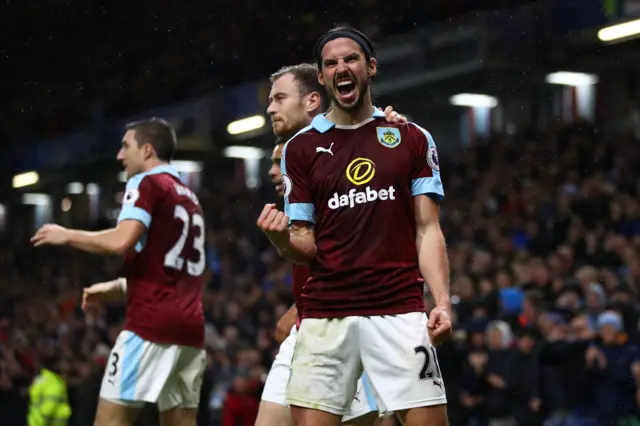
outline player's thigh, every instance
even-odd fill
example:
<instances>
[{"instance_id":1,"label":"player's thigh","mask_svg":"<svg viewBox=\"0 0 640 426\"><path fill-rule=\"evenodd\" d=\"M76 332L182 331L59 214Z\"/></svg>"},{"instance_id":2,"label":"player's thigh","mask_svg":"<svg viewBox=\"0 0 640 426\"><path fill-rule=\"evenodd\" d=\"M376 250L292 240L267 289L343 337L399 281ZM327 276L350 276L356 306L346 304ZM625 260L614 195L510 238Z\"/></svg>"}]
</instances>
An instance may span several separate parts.
<instances>
[{"instance_id":1,"label":"player's thigh","mask_svg":"<svg viewBox=\"0 0 640 426\"><path fill-rule=\"evenodd\" d=\"M449 426L446 404L444 404L418 407L400 411L396 413L400 423L404 426Z\"/></svg>"},{"instance_id":2,"label":"player's thigh","mask_svg":"<svg viewBox=\"0 0 640 426\"><path fill-rule=\"evenodd\" d=\"M339 319L304 319L298 332L289 381L286 391L286 402L291 405L295 423L307 422L309 413L304 415L305 420L294 417L300 412L293 407L308 408L335 415L339 424L342 416L348 414L357 389L357 382L362 372L362 367L359 354L359 341L357 333L357 317L348 317Z\"/></svg>"},{"instance_id":3,"label":"player's thigh","mask_svg":"<svg viewBox=\"0 0 640 426\"><path fill-rule=\"evenodd\" d=\"M398 416L394 413L382 417L378 417L374 424L374 426L401 426L400 420Z\"/></svg>"},{"instance_id":4,"label":"player's thigh","mask_svg":"<svg viewBox=\"0 0 640 426\"><path fill-rule=\"evenodd\" d=\"M197 422L197 418L198 408L185 408L177 406L168 410L162 411L160 413L160 422L161 426L196 426Z\"/></svg>"},{"instance_id":5,"label":"player's thigh","mask_svg":"<svg viewBox=\"0 0 640 426\"><path fill-rule=\"evenodd\" d=\"M280 346L279 351L273 362L265 383L262 395L261 400L279 405L286 406L285 398L286 388L289 378L290 371L296 340L297 332L294 327L288 337L284 340ZM261 409L258 416L260 420Z\"/></svg>"},{"instance_id":6,"label":"player's thigh","mask_svg":"<svg viewBox=\"0 0 640 426\"><path fill-rule=\"evenodd\" d=\"M117 402L108 401L104 399L100 398L97 405L96 416L94 422L94 426L132 426L141 407L125 405Z\"/></svg>"},{"instance_id":7,"label":"player's thigh","mask_svg":"<svg viewBox=\"0 0 640 426\"><path fill-rule=\"evenodd\" d=\"M364 414L354 418L347 420L343 417L342 426L373 426L376 422L379 417L377 410L372 412L368 412Z\"/></svg>"},{"instance_id":8,"label":"player's thigh","mask_svg":"<svg viewBox=\"0 0 640 426\"><path fill-rule=\"evenodd\" d=\"M144 340L131 331L124 330L119 335L109 356L101 385L100 396L104 400L121 405L138 408L142 407L144 402L156 403L166 384L169 380L179 354L178 347L169 345L161 345Z\"/></svg>"},{"instance_id":9,"label":"player's thigh","mask_svg":"<svg viewBox=\"0 0 640 426\"><path fill-rule=\"evenodd\" d=\"M446 396L436 352L429 339L426 314L417 312L405 314L389 316L362 317L360 330L361 340L361 356L364 367L375 394L381 412L393 411L398 413L403 410L443 405L439 410L445 410ZM428 425L437 424L430 421Z\"/></svg>"},{"instance_id":10,"label":"player's thigh","mask_svg":"<svg viewBox=\"0 0 640 426\"><path fill-rule=\"evenodd\" d=\"M286 405L279 404L264 400L262 400L259 407L259 411L256 419L255 426L293 426L293 420L291 414L290 408Z\"/></svg>"},{"instance_id":11,"label":"player's thigh","mask_svg":"<svg viewBox=\"0 0 640 426\"><path fill-rule=\"evenodd\" d=\"M178 355L177 362L158 399L158 409L161 413L179 407L177 416L184 412L188 419L190 409L197 409L200 399L204 374L206 366L206 353L204 349L184 346L177 346L178 350Z\"/></svg>"},{"instance_id":12,"label":"player's thigh","mask_svg":"<svg viewBox=\"0 0 640 426\"><path fill-rule=\"evenodd\" d=\"M375 420L378 416L378 409L374 392L365 373L364 373L358 381L357 386L357 391L352 402L349 413L343 417L342 422L344 424L355 425L366 425L371 426L375 422L370 419Z\"/></svg>"}]
</instances>

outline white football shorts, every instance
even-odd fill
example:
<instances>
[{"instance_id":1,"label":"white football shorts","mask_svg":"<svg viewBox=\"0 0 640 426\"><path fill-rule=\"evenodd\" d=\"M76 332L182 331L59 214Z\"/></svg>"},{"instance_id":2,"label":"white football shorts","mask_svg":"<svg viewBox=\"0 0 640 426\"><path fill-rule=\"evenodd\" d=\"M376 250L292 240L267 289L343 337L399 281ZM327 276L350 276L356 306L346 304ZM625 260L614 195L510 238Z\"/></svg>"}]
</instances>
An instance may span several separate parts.
<instances>
[{"instance_id":1,"label":"white football shorts","mask_svg":"<svg viewBox=\"0 0 640 426\"><path fill-rule=\"evenodd\" d=\"M262 395L262 400L284 406L288 405L285 401L285 393L287 384L289 380L291 364L296 343L297 330L295 325L288 336L281 345L267 377ZM343 418L343 423L372 412L378 411L367 379L365 375L357 382L357 390L353 398L349 409Z\"/></svg>"},{"instance_id":2,"label":"white football shorts","mask_svg":"<svg viewBox=\"0 0 640 426\"><path fill-rule=\"evenodd\" d=\"M358 388L358 379L365 371L378 409L382 415L418 407L446 404L446 396L435 349L431 344L427 328L427 315L421 311L407 314L365 317L359 316L331 319L304 319L298 332L290 379L286 391L286 402L291 405L318 409L342 416L349 412L351 402Z\"/></svg>"},{"instance_id":3,"label":"white football shorts","mask_svg":"<svg viewBox=\"0 0 640 426\"><path fill-rule=\"evenodd\" d=\"M157 403L160 411L165 411L178 406L185 408L194 408L198 406L206 362L205 349L177 345L159 344L144 340L131 331L124 330L120 333L110 354L101 386L100 397L108 401L132 407L142 407L144 402Z\"/></svg>"}]
</instances>

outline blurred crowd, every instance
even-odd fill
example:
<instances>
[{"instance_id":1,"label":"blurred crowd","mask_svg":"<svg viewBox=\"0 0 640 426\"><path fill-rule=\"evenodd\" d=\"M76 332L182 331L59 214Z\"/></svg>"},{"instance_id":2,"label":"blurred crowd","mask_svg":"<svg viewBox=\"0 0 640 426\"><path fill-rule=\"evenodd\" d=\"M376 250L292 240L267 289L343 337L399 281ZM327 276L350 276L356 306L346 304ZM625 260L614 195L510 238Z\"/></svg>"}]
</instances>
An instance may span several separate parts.
<instances>
[{"instance_id":1,"label":"blurred crowd","mask_svg":"<svg viewBox=\"0 0 640 426\"><path fill-rule=\"evenodd\" d=\"M589 125L581 124L517 136L500 136L441 160L446 196L442 209L442 224L449 247L455 337L437 349L449 399L451 425L612 425L640 425L640 363L638 291L640 287L640 169L638 141L624 134L606 141ZM120 261L85 255L69 249L31 249L27 243L29 230L13 223L9 234L3 236L0 257L0 426L24 426L28 387L41 366L41 359L56 359L55 368L67 381L72 409L71 425L92 424L104 364L122 322L123 306L113 304L94 317L85 316L79 308L81 288L97 281L115 278ZM201 199L208 218L207 279L204 306L207 323L207 366L198 425L253 425L263 382L279 345L273 339L275 324L292 302L290 266L282 261L254 225L264 201L277 199L269 185L252 192L239 185L223 185L208 168ZM139 418L140 425L157 423L152 407ZM428 307L432 301L425 292Z\"/></svg>"}]
</instances>

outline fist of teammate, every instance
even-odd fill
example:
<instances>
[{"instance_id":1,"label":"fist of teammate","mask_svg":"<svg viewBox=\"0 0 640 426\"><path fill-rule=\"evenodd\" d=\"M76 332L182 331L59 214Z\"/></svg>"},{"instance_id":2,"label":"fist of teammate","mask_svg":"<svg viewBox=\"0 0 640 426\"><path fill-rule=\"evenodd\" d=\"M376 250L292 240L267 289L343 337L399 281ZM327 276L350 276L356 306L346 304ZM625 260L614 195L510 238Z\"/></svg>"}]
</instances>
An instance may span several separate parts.
<instances>
[{"instance_id":1,"label":"fist of teammate","mask_svg":"<svg viewBox=\"0 0 640 426\"><path fill-rule=\"evenodd\" d=\"M97 283L83 289L82 305L81 307L84 312L93 312L100 308L104 303L108 301L111 294L121 290L116 284L108 283Z\"/></svg>"},{"instance_id":2,"label":"fist of teammate","mask_svg":"<svg viewBox=\"0 0 640 426\"><path fill-rule=\"evenodd\" d=\"M289 232L288 228L289 222L289 218L282 212L277 209L275 204L266 204L257 221L257 226L263 231L276 247L280 247L288 243L289 237Z\"/></svg>"},{"instance_id":3,"label":"fist of teammate","mask_svg":"<svg viewBox=\"0 0 640 426\"><path fill-rule=\"evenodd\" d=\"M452 327L450 314L448 309L437 305L430 313L427 326L432 343L436 347L450 338L452 334Z\"/></svg>"},{"instance_id":4,"label":"fist of teammate","mask_svg":"<svg viewBox=\"0 0 640 426\"><path fill-rule=\"evenodd\" d=\"M68 241L68 229L54 224L47 224L42 226L31 239L31 241L35 247L47 244L50 245L65 245Z\"/></svg>"},{"instance_id":5,"label":"fist of teammate","mask_svg":"<svg viewBox=\"0 0 640 426\"><path fill-rule=\"evenodd\" d=\"M103 295L102 291L98 288L92 286L83 290L82 305L81 307L84 312L93 312L100 308L103 304Z\"/></svg>"}]
</instances>

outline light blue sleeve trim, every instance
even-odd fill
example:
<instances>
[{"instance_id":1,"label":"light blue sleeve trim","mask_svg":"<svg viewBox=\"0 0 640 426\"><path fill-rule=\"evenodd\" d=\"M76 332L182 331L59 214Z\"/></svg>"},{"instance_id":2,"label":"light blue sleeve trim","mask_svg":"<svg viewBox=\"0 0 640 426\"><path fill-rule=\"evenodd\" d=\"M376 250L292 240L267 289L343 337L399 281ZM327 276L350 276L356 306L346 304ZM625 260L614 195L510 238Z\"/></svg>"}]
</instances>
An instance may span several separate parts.
<instances>
[{"instance_id":1,"label":"light blue sleeve trim","mask_svg":"<svg viewBox=\"0 0 640 426\"><path fill-rule=\"evenodd\" d=\"M295 203L291 204L285 203L285 214L289 217L290 221L303 221L315 224L315 211L313 204L309 203Z\"/></svg>"},{"instance_id":2,"label":"light blue sleeve trim","mask_svg":"<svg viewBox=\"0 0 640 426\"><path fill-rule=\"evenodd\" d=\"M140 195L139 192L139 186L142 181L147 174L147 172L134 176L129 179L126 186L124 199L120 214L118 218L118 223L127 220L138 220L148 229L150 226L152 218L148 212L141 208L135 206L135 202ZM129 194L134 194L135 199L132 202L126 203Z\"/></svg>"},{"instance_id":3,"label":"light blue sleeve trim","mask_svg":"<svg viewBox=\"0 0 640 426\"><path fill-rule=\"evenodd\" d=\"M442 200L445 196L443 186L440 175L440 171L432 168L432 176L430 177L419 178L412 181L412 196L423 195L428 195L437 200ZM411 123L423 133L426 137L428 146L426 152L431 147L436 148L436 145L430 133L421 127L414 123ZM426 156L423 161L427 161Z\"/></svg>"},{"instance_id":4,"label":"light blue sleeve trim","mask_svg":"<svg viewBox=\"0 0 640 426\"><path fill-rule=\"evenodd\" d=\"M136 220L140 222L148 229L150 226L152 218L150 214L143 209L132 205L124 205L119 215L118 222L126 220Z\"/></svg>"},{"instance_id":5,"label":"light blue sleeve trim","mask_svg":"<svg viewBox=\"0 0 640 426\"><path fill-rule=\"evenodd\" d=\"M413 179L412 182L412 196L423 195L428 195L434 198L439 201L444 199L444 193L440 179L434 179L434 177L421 177L423 178Z\"/></svg>"},{"instance_id":6,"label":"light blue sleeve trim","mask_svg":"<svg viewBox=\"0 0 640 426\"><path fill-rule=\"evenodd\" d=\"M315 209L312 203L290 203L288 194L284 198L284 206L285 214L289 217L290 221L306 221L315 224ZM283 175L287 175L286 162L286 155L288 147L295 137L291 139L284 145L281 161L281 170ZM310 125L307 130L311 128Z\"/></svg>"}]
</instances>

